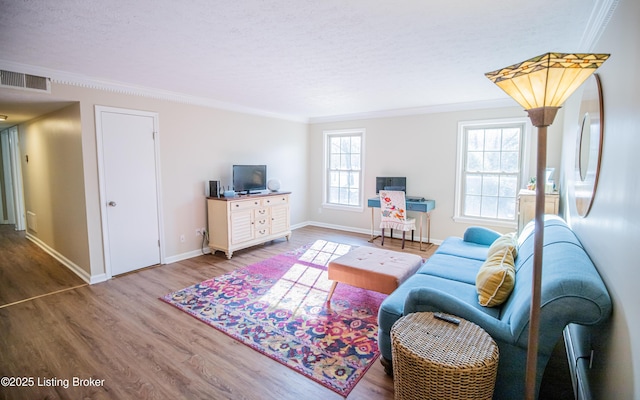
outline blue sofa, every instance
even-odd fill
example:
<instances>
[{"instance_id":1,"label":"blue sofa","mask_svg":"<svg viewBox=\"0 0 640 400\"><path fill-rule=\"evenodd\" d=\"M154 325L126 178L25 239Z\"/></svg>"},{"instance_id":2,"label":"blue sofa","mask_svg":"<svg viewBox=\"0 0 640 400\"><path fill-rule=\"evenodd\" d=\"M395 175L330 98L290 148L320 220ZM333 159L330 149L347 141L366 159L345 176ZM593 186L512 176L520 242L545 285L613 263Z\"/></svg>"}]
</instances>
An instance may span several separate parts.
<instances>
[{"instance_id":1,"label":"blue sofa","mask_svg":"<svg viewBox=\"0 0 640 400\"><path fill-rule=\"evenodd\" d=\"M486 258L489 247L501 234L479 226L468 228L463 238L451 237L446 239L420 269L382 302L378 315L379 329L378 339L383 363L387 372L391 372L392 354L390 332L393 324L402 316L414 312L439 311L459 316L480 326L492 336L499 346L499 363L494 399L513 399L522 398L524 393L532 281L534 221L531 221L518 237L515 282L513 290L506 302L496 307L484 307L479 304L475 283L478 270ZM537 394L546 364L565 327L571 323L590 325L599 324L609 317L612 307L610 296L600 276L578 239L562 219L548 214L545 218L539 347L538 354L536 392Z\"/></svg>"}]
</instances>

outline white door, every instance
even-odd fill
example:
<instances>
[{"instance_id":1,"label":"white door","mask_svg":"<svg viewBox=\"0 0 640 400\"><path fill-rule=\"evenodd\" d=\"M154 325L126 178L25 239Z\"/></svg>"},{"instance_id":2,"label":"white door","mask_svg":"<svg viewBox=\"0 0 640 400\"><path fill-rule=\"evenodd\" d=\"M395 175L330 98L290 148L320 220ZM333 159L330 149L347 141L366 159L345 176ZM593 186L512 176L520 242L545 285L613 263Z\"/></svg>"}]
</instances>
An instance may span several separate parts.
<instances>
[{"instance_id":1,"label":"white door","mask_svg":"<svg viewBox=\"0 0 640 400\"><path fill-rule=\"evenodd\" d=\"M155 141L157 137L157 114L96 106L96 127L98 139L98 150L100 162L101 194L106 267L107 276L117 275L160 263L160 238L156 152L157 148Z\"/></svg>"}]
</instances>

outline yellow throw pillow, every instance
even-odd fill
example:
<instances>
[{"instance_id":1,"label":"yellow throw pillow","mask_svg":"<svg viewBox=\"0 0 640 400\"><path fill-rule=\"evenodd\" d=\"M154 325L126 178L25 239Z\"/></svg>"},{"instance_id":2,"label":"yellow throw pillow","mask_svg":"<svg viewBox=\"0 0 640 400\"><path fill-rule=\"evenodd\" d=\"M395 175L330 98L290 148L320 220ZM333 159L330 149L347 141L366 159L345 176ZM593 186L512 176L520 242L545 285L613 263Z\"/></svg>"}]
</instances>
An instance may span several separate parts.
<instances>
[{"instance_id":1,"label":"yellow throw pillow","mask_svg":"<svg viewBox=\"0 0 640 400\"><path fill-rule=\"evenodd\" d=\"M486 307L493 307L501 304L507 300L513 289L515 282L515 271L513 254L509 247L505 248L496 252L484 262L480 268L476 277L476 285L479 304Z\"/></svg>"},{"instance_id":2,"label":"yellow throw pillow","mask_svg":"<svg viewBox=\"0 0 640 400\"><path fill-rule=\"evenodd\" d=\"M516 237L514 233L509 233L501 236L493 242L489 248L488 252L487 259L491 258L495 253L503 249L508 248L512 252L512 256L514 260L517 256L517 242Z\"/></svg>"}]
</instances>

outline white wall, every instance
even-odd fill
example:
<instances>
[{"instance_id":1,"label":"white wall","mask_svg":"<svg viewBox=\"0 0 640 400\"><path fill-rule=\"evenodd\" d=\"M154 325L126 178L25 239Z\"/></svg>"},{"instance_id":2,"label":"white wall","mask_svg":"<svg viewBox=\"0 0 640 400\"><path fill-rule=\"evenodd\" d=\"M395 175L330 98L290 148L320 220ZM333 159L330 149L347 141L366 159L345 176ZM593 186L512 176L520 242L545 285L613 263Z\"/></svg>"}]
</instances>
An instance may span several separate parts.
<instances>
[{"instance_id":1,"label":"white wall","mask_svg":"<svg viewBox=\"0 0 640 400\"><path fill-rule=\"evenodd\" d=\"M66 150L73 153L73 157L82 160L78 172L83 175L84 192L77 195L86 201L86 234L84 243L76 243L90 258L81 265L95 278L105 273L99 198L94 107L100 105L159 112L160 156L165 254L169 261L200 254L201 238L195 235L196 228L207 227L205 189L209 180L221 180L224 185L231 184L231 166L235 163L254 163L268 165L268 177L278 177L282 183L282 190L291 191L291 222L295 225L307 221L307 124L258 116L131 95L67 85L52 84L52 97L79 102L81 133L75 148ZM182 233L188 239L183 243L178 239ZM32 138L24 137L28 147Z\"/></svg>"},{"instance_id":2,"label":"white wall","mask_svg":"<svg viewBox=\"0 0 640 400\"><path fill-rule=\"evenodd\" d=\"M458 122L501 118L526 117L526 113L514 102L514 107L493 109L459 111L407 116L314 124L310 125L309 182L309 218L316 223L336 227L348 227L369 233L371 222L371 210L365 207L363 212L346 211L322 208L323 148L323 130L361 128L366 128L365 149L365 193L367 197L375 196L375 176L407 176L407 194L425 197L436 201L436 208L432 214L431 229L431 240L437 242L449 236L461 236L469 225L453 221L455 192ZM548 144L548 165L559 170L562 137L560 124L549 127ZM535 136L530 151L530 175L535 175ZM497 230L504 232L514 229L493 227ZM556 120L561 122L563 113L559 112Z\"/></svg>"},{"instance_id":3,"label":"white wall","mask_svg":"<svg viewBox=\"0 0 640 400\"><path fill-rule=\"evenodd\" d=\"M84 197L84 191L82 153L82 134L80 126L80 107L76 103L21 125L19 131L20 138L21 164L24 186L25 210L34 214L38 230L28 229L27 232L49 250L64 258L66 262L86 279L89 275L89 258L87 228L87 218Z\"/></svg>"},{"instance_id":4,"label":"white wall","mask_svg":"<svg viewBox=\"0 0 640 400\"><path fill-rule=\"evenodd\" d=\"M608 326L594 331L595 357L590 379L596 399L640 399L640 313L637 308L640 303L640 272L637 249L640 236L640 176L637 168L640 145L640 78L637 70L640 54L638 43L640 36L640 3L636 0L621 0L606 30L594 48L594 52L610 53L611 57L598 71L602 83L604 102L604 137L601 169L598 187L590 213L584 219L577 214L573 199L568 191L561 194L567 219L592 258L604 280L612 297L614 305L612 318ZM573 96L565 105L563 164L563 175L568 187L573 174L579 117L579 96Z\"/></svg>"}]
</instances>

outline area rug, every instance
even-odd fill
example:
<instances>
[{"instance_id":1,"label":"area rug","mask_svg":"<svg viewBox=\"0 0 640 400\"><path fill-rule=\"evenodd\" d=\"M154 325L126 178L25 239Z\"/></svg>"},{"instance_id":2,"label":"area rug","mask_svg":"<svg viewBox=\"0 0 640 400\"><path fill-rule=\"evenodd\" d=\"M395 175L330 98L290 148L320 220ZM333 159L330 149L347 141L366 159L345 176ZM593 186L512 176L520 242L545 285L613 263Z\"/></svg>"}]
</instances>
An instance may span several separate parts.
<instances>
[{"instance_id":1,"label":"area rug","mask_svg":"<svg viewBox=\"0 0 640 400\"><path fill-rule=\"evenodd\" d=\"M327 279L327 265L329 261L349 251L352 246L321 240L297 249L166 295L161 299L262 353L346 397L379 355L377 340L377 315L380 304L386 295L342 284L338 285L330 304L325 303L332 282Z\"/></svg>"}]
</instances>

